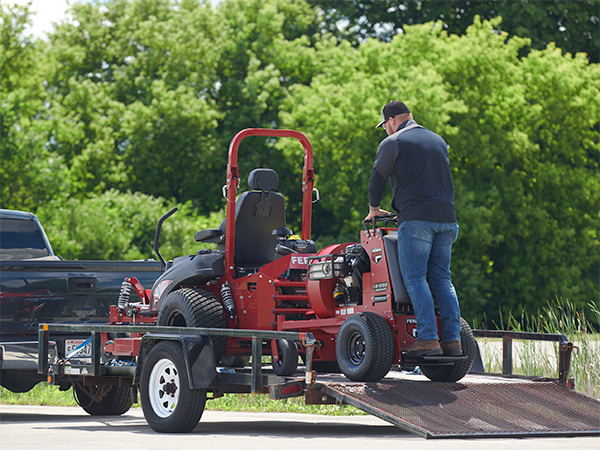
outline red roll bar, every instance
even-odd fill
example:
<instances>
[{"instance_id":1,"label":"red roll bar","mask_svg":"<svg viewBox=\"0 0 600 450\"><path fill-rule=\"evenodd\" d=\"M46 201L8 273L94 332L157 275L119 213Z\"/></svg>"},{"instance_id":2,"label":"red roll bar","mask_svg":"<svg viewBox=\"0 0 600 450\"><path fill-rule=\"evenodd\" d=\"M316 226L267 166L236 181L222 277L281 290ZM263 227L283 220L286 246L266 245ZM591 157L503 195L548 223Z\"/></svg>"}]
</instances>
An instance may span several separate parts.
<instances>
[{"instance_id":1,"label":"red roll bar","mask_svg":"<svg viewBox=\"0 0 600 450\"><path fill-rule=\"evenodd\" d=\"M302 187L303 195L302 220L302 239L310 239L311 231L312 207L312 196L314 181L313 152L311 143L303 133L293 130L249 128L241 131L236 134L230 143L227 170L227 179L225 187L227 191L227 210L225 260L226 272L233 272L235 229L235 216L236 196L239 185L239 172L237 163L239 146L242 140L250 136L281 137L289 137L297 139L302 145L304 149L304 161Z\"/></svg>"}]
</instances>

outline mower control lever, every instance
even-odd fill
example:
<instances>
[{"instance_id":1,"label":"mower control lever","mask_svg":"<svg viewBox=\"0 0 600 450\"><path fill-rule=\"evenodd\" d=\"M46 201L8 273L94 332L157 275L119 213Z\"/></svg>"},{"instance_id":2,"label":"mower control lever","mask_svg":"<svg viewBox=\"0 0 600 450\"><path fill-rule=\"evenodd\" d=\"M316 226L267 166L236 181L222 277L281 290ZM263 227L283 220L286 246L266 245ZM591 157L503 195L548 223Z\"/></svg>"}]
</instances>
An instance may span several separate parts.
<instances>
[{"instance_id":1,"label":"mower control lever","mask_svg":"<svg viewBox=\"0 0 600 450\"><path fill-rule=\"evenodd\" d=\"M368 230L367 223L370 223L374 226L372 226L373 230L375 229L378 222L384 222L387 224L386 225L390 222L398 220L396 215L386 215L384 216L377 216L372 219L368 221L362 220L362 224L365 230Z\"/></svg>"}]
</instances>

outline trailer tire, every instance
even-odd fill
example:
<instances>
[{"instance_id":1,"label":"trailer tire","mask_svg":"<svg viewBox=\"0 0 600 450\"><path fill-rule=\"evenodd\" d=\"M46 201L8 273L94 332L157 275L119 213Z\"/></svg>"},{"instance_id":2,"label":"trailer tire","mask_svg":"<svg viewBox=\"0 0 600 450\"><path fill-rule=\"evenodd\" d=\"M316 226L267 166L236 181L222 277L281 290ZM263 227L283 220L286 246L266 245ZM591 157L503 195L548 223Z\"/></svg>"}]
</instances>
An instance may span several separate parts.
<instances>
[{"instance_id":1,"label":"trailer tire","mask_svg":"<svg viewBox=\"0 0 600 450\"><path fill-rule=\"evenodd\" d=\"M171 292L164 300L159 303L159 311L157 319L157 325L162 326L189 327L227 328L227 324L222 303L212 294L201 289L182 288ZM219 362L226 352L227 337L221 336L211 336L215 357L215 361Z\"/></svg>"},{"instance_id":2,"label":"trailer tire","mask_svg":"<svg viewBox=\"0 0 600 450\"><path fill-rule=\"evenodd\" d=\"M471 369L475 356L477 344L473 335L471 328L462 317L460 320L461 324L461 343L463 354L467 356L467 360L459 361L453 365L425 366L419 366L424 375L432 381L447 382L455 382L463 378Z\"/></svg>"},{"instance_id":3,"label":"trailer tire","mask_svg":"<svg viewBox=\"0 0 600 450\"><path fill-rule=\"evenodd\" d=\"M145 360L142 369L140 383L140 391L141 403L144 416L149 425L154 431L166 433L184 433L193 430L198 423L204 411L206 399L206 390L191 389L183 351L180 344L169 341L162 341L151 350Z\"/></svg>"},{"instance_id":4,"label":"trailer tire","mask_svg":"<svg viewBox=\"0 0 600 450\"><path fill-rule=\"evenodd\" d=\"M277 339L277 347L279 355L278 361L272 363L272 367L275 374L279 376L290 376L297 371L298 363L298 357L299 355L297 345L293 340Z\"/></svg>"},{"instance_id":5,"label":"trailer tire","mask_svg":"<svg viewBox=\"0 0 600 450\"><path fill-rule=\"evenodd\" d=\"M102 386L84 386L77 382L73 384L73 394L77 403L89 414L93 416L105 415L110 416L121 415L129 411L133 403L131 388L106 385Z\"/></svg>"},{"instance_id":6,"label":"trailer tire","mask_svg":"<svg viewBox=\"0 0 600 450\"><path fill-rule=\"evenodd\" d=\"M367 312L361 312L351 316L344 321L338 332L336 343L336 354L337 362L342 373L352 381L377 381L384 377L390 370L395 358L395 343L393 334L387 322L379 315Z\"/></svg>"}]
</instances>

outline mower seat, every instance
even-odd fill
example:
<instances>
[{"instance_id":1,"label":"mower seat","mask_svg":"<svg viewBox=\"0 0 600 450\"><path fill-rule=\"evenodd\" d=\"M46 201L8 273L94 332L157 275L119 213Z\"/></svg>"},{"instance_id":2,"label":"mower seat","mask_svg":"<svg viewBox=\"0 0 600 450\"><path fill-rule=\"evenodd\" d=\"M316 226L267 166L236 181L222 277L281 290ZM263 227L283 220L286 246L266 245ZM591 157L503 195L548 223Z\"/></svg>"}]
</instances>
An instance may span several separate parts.
<instances>
[{"instance_id":1,"label":"mower seat","mask_svg":"<svg viewBox=\"0 0 600 450\"><path fill-rule=\"evenodd\" d=\"M389 234L383 237L384 244L388 265L388 270L392 286L394 301L397 305L412 305L409 297L399 268L397 236L397 231L391 231Z\"/></svg>"},{"instance_id":2,"label":"mower seat","mask_svg":"<svg viewBox=\"0 0 600 450\"><path fill-rule=\"evenodd\" d=\"M286 226L285 215L285 201L282 195L274 191L278 188L278 175L274 170L262 168L253 170L248 176L248 187L253 190L242 193L236 201L236 215L234 261L235 266L259 266L273 261L281 256L276 254L275 249L278 243L278 237L272 234L274 230Z\"/></svg>"}]
</instances>

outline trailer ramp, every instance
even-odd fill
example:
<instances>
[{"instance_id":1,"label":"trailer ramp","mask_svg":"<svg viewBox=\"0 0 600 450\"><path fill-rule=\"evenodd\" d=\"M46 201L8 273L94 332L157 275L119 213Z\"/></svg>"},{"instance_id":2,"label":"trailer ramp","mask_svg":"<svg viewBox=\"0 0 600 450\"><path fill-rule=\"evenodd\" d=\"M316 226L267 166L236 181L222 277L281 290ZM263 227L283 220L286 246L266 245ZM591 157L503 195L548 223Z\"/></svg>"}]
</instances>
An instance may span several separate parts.
<instances>
[{"instance_id":1,"label":"trailer ramp","mask_svg":"<svg viewBox=\"0 0 600 450\"><path fill-rule=\"evenodd\" d=\"M339 404L348 404L387 421L408 432L427 438L450 438L570 436L600 435L600 402L562 386L555 381L517 381L440 383L428 381L390 380L386 379L376 383L364 383L330 382L319 383L321 394L334 399Z\"/></svg>"}]
</instances>

